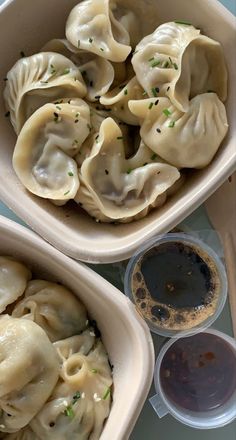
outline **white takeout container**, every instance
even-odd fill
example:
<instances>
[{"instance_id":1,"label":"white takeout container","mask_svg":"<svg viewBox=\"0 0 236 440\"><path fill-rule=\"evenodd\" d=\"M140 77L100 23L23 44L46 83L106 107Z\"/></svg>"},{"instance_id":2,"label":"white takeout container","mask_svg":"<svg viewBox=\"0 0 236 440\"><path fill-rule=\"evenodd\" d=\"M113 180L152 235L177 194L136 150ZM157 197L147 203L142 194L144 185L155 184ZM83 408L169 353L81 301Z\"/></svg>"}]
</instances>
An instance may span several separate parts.
<instances>
[{"instance_id":1,"label":"white takeout container","mask_svg":"<svg viewBox=\"0 0 236 440\"><path fill-rule=\"evenodd\" d=\"M105 280L83 264L75 262L58 251L38 237L34 233L15 223L0 216L0 255L10 255L25 263L32 271L35 276L62 283L73 291L84 303L91 317L96 320L102 335L102 339L108 352L110 363L115 366L113 372L114 386L113 401L111 411L100 439L105 440L127 440L132 430L144 403L151 385L154 367L154 351L151 336L147 326L137 313L131 302L118 290Z\"/></svg>"},{"instance_id":2,"label":"white takeout container","mask_svg":"<svg viewBox=\"0 0 236 440\"><path fill-rule=\"evenodd\" d=\"M96 263L109 263L129 258L138 247L150 237L170 230L194 210L217 189L236 168L236 121L236 79L235 44L236 21L234 16L229 12L216 0L137 0L135 4L136 9L143 1L142 23L150 10L152 23L147 23L148 32L161 23L173 20L185 20L201 28L206 35L215 39L222 43L228 67L229 83L227 110L230 129L218 153L210 165L201 171L193 172L179 191L162 207L151 212L146 218L133 223L120 225L98 224L79 208L58 207L29 193L21 184L16 176L12 167L12 155L16 138L8 120L4 116L4 108L2 93L5 84L3 80L9 70L20 56L20 50L27 55L37 52L50 39L64 36L66 19L72 7L77 4L78 0L8 0L0 8L0 75L1 79L0 94L1 113L0 118L0 198L35 231L64 253L76 259ZM120 0L127 4L131 0Z\"/></svg>"}]
</instances>

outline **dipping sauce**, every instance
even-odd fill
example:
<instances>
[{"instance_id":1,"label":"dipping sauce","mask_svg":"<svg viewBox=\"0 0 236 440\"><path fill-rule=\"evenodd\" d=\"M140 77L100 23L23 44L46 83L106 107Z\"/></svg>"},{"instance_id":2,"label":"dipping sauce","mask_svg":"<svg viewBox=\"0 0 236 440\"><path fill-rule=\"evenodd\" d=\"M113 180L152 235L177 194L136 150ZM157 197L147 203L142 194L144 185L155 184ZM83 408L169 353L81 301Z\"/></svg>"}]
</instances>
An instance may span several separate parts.
<instances>
[{"instance_id":1,"label":"dipping sauce","mask_svg":"<svg viewBox=\"0 0 236 440\"><path fill-rule=\"evenodd\" d=\"M225 340L216 335L208 333L200 333L193 336L179 339L169 347L163 358L160 369L160 381L164 394L171 403L189 411L200 412L211 411L223 406L234 395L236 388L236 350Z\"/></svg>"},{"instance_id":2,"label":"dipping sauce","mask_svg":"<svg viewBox=\"0 0 236 440\"><path fill-rule=\"evenodd\" d=\"M131 279L131 287L133 300L138 310L146 320L160 328L179 331L190 329L200 324L214 314L217 308L222 286L218 267L214 259L202 248L189 240L177 240L173 239L173 241L161 241L156 243L155 246L148 250L139 258L134 266Z\"/></svg>"}]
</instances>

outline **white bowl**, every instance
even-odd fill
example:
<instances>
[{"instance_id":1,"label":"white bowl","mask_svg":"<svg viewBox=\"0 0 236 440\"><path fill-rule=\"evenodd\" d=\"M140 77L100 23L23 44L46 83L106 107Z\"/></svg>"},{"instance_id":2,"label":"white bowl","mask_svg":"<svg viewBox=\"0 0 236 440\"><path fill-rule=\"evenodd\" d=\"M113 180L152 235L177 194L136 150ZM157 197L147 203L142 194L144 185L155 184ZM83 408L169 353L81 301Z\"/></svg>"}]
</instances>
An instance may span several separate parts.
<instances>
[{"instance_id":1,"label":"white bowl","mask_svg":"<svg viewBox=\"0 0 236 440\"><path fill-rule=\"evenodd\" d=\"M179 191L160 209L155 210L142 220L128 224L119 225L97 224L79 208L59 207L54 206L48 201L40 199L26 191L17 178L12 167L12 153L16 139L9 121L4 118L4 109L0 116L0 147L1 151L0 170L0 198L19 216L45 239L66 254L80 260L97 263L108 263L128 258L148 238L169 230L185 218L219 187L236 168L236 150L235 146L236 132L236 79L235 44L236 21L234 16L229 12L216 0L138 0L137 4L143 1L147 11L151 9L153 26L172 20L187 20L200 27L205 34L221 42L223 46L229 73L229 94L227 102L227 109L230 128L229 133L218 153L210 165L201 171L193 172ZM48 39L63 36L66 18L74 5L78 3L78 0L8 0L0 9L0 77L3 79L8 71L19 57L20 51L30 54L38 51ZM1 81L0 92L0 102L3 109L2 94L5 81ZM153 20L156 14L158 20Z\"/></svg>"},{"instance_id":2,"label":"white bowl","mask_svg":"<svg viewBox=\"0 0 236 440\"><path fill-rule=\"evenodd\" d=\"M114 389L113 402L110 414L100 440L124 440L128 439L145 401L151 384L154 366L154 351L151 336L147 326L138 314L130 301L118 290L90 269L79 263L75 262L58 251L38 237L34 233L15 223L0 216L0 255L11 255L28 265L36 276L63 283L75 293L84 303L91 317L96 320L102 335L102 339L107 349L110 361L114 366Z\"/></svg>"}]
</instances>

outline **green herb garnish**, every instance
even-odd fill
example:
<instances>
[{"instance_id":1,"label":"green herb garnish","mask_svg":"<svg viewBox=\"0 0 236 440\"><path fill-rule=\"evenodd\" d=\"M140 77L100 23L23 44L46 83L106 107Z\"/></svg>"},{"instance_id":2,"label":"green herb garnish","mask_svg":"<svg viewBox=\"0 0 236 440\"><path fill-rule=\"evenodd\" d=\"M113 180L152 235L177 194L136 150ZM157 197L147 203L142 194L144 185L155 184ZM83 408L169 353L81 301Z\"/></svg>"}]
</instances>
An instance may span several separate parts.
<instances>
[{"instance_id":1,"label":"green herb garnish","mask_svg":"<svg viewBox=\"0 0 236 440\"><path fill-rule=\"evenodd\" d=\"M169 66L169 61L166 61L163 66L163 68L168 68Z\"/></svg>"},{"instance_id":2,"label":"green herb garnish","mask_svg":"<svg viewBox=\"0 0 236 440\"><path fill-rule=\"evenodd\" d=\"M175 121L171 121L168 126L169 128L173 128L175 125Z\"/></svg>"},{"instance_id":3,"label":"green herb garnish","mask_svg":"<svg viewBox=\"0 0 236 440\"><path fill-rule=\"evenodd\" d=\"M111 391L110 387L108 387L103 396L102 399L105 400L107 399L111 392Z\"/></svg>"},{"instance_id":4,"label":"green herb garnish","mask_svg":"<svg viewBox=\"0 0 236 440\"><path fill-rule=\"evenodd\" d=\"M156 159L158 156L155 152L151 157L151 159L152 161Z\"/></svg>"},{"instance_id":5,"label":"green herb garnish","mask_svg":"<svg viewBox=\"0 0 236 440\"><path fill-rule=\"evenodd\" d=\"M81 396L80 392L76 392L74 396L73 395L72 405L74 405L81 397Z\"/></svg>"},{"instance_id":6,"label":"green herb garnish","mask_svg":"<svg viewBox=\"0 0 236 440\"><path fill-rule=\"evenodd\" d=\"M105 51L104 50L101 46L100 49L101 51Z\"/></svg>"},{"instance_id":7,"label":"green herb garnish","mask_svg":"<svg viewBox=\"0 0 236 440\"><path fill-rule=\"evenodd\" d=\"M72 146L74 146L78 144L78 140L74 140L72 144Z\"/></svg>"},{"instance_id":8,"label":"green herb garnish","mask_svg":"<svg viewBox=\"0 0 236 440\"><path fill-rule=\"evenodd\" d=\"M64 193L64 196L68 194L69 194L70 190L68 190L68 191Z\"/></svg>"},{"instance_id":9,"label":"green herb garnish","mask_svg":"<svg viewBox=\"0 0 236 440\"><path fill-rule=\"evenodd\" d=\"M91 372L95 374L99 372L98 371L97 369L92 369Z\"/></svg>"},{"instance_id":10,"label":"green herb garnish","mask_svg":"<svg viewBox=\"0 0 236 440\"><path fill-rule=\"evenodd\" d=\"M132 170L130 167L127 171L127 174L129 174L133 171Z\"/></svg>"},{"instance_id":11,"label":"green herb garnish","mask_svg":"<svg viewBox=\"0 0 236 440\"><path fill-rule=\"evenodd\" d=\"M160 60L156 60L152 62L151 65L152 68L159 66L161 62Z\"/></svg>"},{"instance_id":12,"label":"green herb garnish","mask_svg":"<svg viewBox=\"0 0 236 440\"><path fill-rule=\"evenodd\" d=\"M70 68L66 68L63 72L62 75L65 75L70 73ZM75 81L77 80L76 78Z\"/></svg>"},{"instance_id":13,"label":"green herb garnish","mask_svg":"<svg viewBox=\"0 0 236 440\"><path fill-rule=\"evenodd\" d=\"M61 110L61 107L58 105L56 105L56 108L59 110Z\"/></svg>"},{"instance_id":14,"label":"green herb garnish","mask_svg":"<svg viewBox=\"0 0 236 440\"><path fill-rule=\"evenodd\" d=\"M150 103L148 108L150 109L148 110L151 110L154 104L152 101L151 103Z\"/></svg>"},{"instance_id":15,"label":"green herb garnish","mask_svg":"<svg viewBox=\"0 0 236 440\"><path fill-rule=\"evenodd\" d=\"M150 62L154 61L155 58L153 57L148 60Z\"/></svg>"},{"instance_id":16,"label":"green herb garnish","mask_svg":"<svg viewBox=\"0 0 236 440\"><path fill-rule=\"evenodd\" d=\"M69 171L68 174L71 178L72 177L74 176L74 173L71 171Z\"/></svg>"},{"instance_id":17,"label":"green herb garnish","mask_svg":"<svg viewBox=\"0 0 236 440\"><path fill-rule=\"evenodd\" d=\"M56 69L55 69L54 65L51 64L50 67L50 72L52 75L56 73Z\"/></svg>"},{"instance_id":18,"label":"green herb garnish","mask_svg":"<svg viewBox=\"0 0 236 440\"><path fill-rule=\"evenodd\" d=\"M172 113L166 108L164 109L163 110L163 114L167 116L167 117L171 115Z\"/></svg>"},{"instance_id":19,"label":"green herb garnish","mask_svg":"<svg viewBox=\"0 0 236 440\"><path fill-rule=\"evenodd\" d=\"M158 92L159 94L159 89L160 88L156 87L151 89L152 91L153 96L156 97L157 97Z\"/></svg>"},{"instance_id":20,"label":"green herb garnish","mask_svg":"<svg viewBox=\"0 0 236 440\"><path fill-rule=\"evenodd\" d=\"M188 22L182 21L177 21L176 19L175 23L178 24L190 26L192 26L192 24Z\"/></svg>"},{"instance_id":21,"label":"green herb garnish","mask_svg":"<svg viewBox=\"0 0 236 440\"><path fill-rule=\"evenodd\" d=\"M124 91L124 95L127 95L128 94L128 90L126 88Z\"/></svg>"},{"instance_id":22,"label":"green herb garnish","mask_svg":"<svg viewBox=\"0 0 236 440\"><path fill-rule=\"evenodd\" d=\"M92 127L88 124L87 123L87 127L89 130L90 132L92 129Z\"/></svg>"},{"instance_id":23,"label":"green herb garnish","mask_svg":"<svg viewBox=\"0 0 236 440\"><path fill-rule=\"evenodd\" d=\"M74 419L74 415L75 415L73 410L72 407L73 406L69 406L65 409L64 414L64 415L72 419L73 417Z\"/></svg>"},{"instance_id":24,"label":"green herb garnish","mask_svg":"<svg viewBox=\"0 0 236 440\"><path fill-rule=\"evenodd\" d=\"M145 91L141 94L144 96L148 95L147 94L147 92Z\"/></svg>"}]
</instances>

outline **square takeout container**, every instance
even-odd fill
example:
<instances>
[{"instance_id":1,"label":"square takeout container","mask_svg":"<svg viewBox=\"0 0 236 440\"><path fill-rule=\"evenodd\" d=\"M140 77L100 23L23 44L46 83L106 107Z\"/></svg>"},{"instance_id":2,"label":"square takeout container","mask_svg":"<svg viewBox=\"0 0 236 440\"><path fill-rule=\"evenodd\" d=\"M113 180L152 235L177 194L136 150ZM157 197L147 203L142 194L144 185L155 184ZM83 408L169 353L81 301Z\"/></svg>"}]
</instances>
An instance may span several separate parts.
<instances>
[{"instance_id":1,"label":"square takeout container","mask_svg":"<svg viewBox=\"0 0 236 440\"><path fill-rule=\"evenodd\" d=\"M74 292L84 303L90 316L96 320L102 335L102 339L108 352L109 359L114 368L113 373L114 387L112 408L100 439L105 440L128 440L128 439L144 403L151 385L154 367L154 351L151 336L147 326L138 314L130 301L118 290L90 269L85 266L70 259L48 244L32 232L17 224L0 216L0 255L8 255L20 260L28 266L36 277L62 283Z\"/></svg>"},{"instance_id":2,"label":"square takeout container","mask_svg":"<svg viewBox=\"0 0 236 440\"><path fill-rule=\"evenodd\" d=\"M4 116L4 106L2 96L4 81L0 81L0 101L1 105L0 128L0 198L36 232L64 253L76 259L96 263L109 263L129 258L139 246L152 236L168 231L180 222L210 196L236 168L236 100L236 79L235 42L236 22L235 17L216 0L137 0L137 5L143 4L144 11L148 8L152 11L152 24L148 30L149 33L161 23L173 20L185 20L200 28L204 34L222 43L227 64L229 77L228 99L226 104L229 123L229 132L213 162L206 169L192 172L180 190L168 200L164 206L151 212L146 218L129 224L113 225L96 223L77 206L56 207L48 201L36 197L23 188L12 168L12 156L16 138L8 120ZM78 3L78 0L8 0L0 9L0 76L2 80L20 56L20 51L24 51L26 55L36 53L50 39L64 36L66 19L73 6Z\"/></svg>"}]
</instances>

